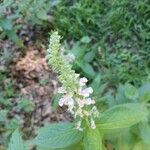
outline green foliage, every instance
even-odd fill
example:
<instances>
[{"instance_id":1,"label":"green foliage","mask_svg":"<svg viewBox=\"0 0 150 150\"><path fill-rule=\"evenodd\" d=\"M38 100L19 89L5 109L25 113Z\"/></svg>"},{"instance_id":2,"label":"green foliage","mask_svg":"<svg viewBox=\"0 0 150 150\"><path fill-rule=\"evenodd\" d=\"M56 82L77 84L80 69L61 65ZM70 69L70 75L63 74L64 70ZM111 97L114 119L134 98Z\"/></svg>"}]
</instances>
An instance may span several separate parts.
<instances>
[{"instance_id":1,"label":"green foliage","mask_svg":"<svg viewBox=\"0 0 150 150\"><path fill-rule=\"evenodd\" d=\"M26 112L28 112L28 113L33 111L34 109L34 104L31 100L23 98L22 98L19 104L18 104L16 109L23 110Z\"/></svg>"},{"instance_id":2,"label":"green foliage","mask_svg":"<svg viewBox=\"0 0 150 150\"><path fill-rule=\"evenodd\" d=\"M122 148L126 150L132 149L136 150L140 148L142 150L147 150L147 147L150 145L149 140L149 136L150 131L149 124L149 93L149 84L148 82L144 85L138 89L134 86L128 82L124 85L120 83L117 90L113 88L107 93L105 91L109 84L107 83L104 84L100 82L105 79L94 70L94 75L91 75L91 69L84 69L87 67L82 66L84 61L90 56L86 55L86 59L80 64L78 64L82 58L85 58L84 55L86 51L86 45L83 44L84 51L80 52L80 47L78 50L78 43L75 48L72 49L72 53L78 58L75 63L74 67L82 69L86 74L92 81L91 85L97 92L93 93L97 96L103 95L97 100L98 106L100 103L101 109L106 111L100 113L98 119L85 117L82 122L84 128L80 130L76 129L78 118L74 118L72 123L59 123L51 124L41 128L38 133L35 139L32 140L33 144L40 150L65 150L69 149L102 150L106 149L103 142L108 139L111 143L112 149L118 149ZM75 71L71 69L71 65L67 61L67 60L60 50L60 37L57 32L53 32L48 51L48 57L53 68L58 70L60 81L63 81L66 88L70 91L76 89L77 84L73 82L76 78ZM15 136L22 137L17 133L19 133L17 129L12 136L9 148L16 146L15 142L12 140L14 139L17 141ZM28 107L28 101L25 101L25 103L21 103L18 107L21 109ZM116 136L113 138L106 135L108 134L114 135L113 134L112 132L118 132L120 129L120 135L115 135ZM87 37L82 39L79 43L89 43L90 41ZM59 95L58 95L54 101L55 105L53 106L57 106ZM96 121L96 125L93 129L89 126L95 121ZM87 113L86 110L82 113ZM21 140L20 143L24 141Z\"/></svg>"},{"instance_id":3,"label":"green foliage","mask_svg":"<svg viewBox=\"0 0 150 150\"><path fill-rule=\"evenodd\" d=\"M125 84L125 96L129 99L133 100L137 99L139 95L138 96L138 91L135 87L130 84Z\"/></svg>"},{"instance_id":4,"label":"green foliage","mask_svg":"<svg viewBox=\"0 0 150 150\"><path fill-rule=\"evenodd\" d=\"M113 107L100 115L96 122L97 123L100 130L115 129L124 128L129 127L137 123L146 119L148 115L148 111L147 111L146 107L143 106L139 104L121 104L123 105L118 105L114 107Z\"/></svg>"},{"instance_id":5,"label":"green foliage","mask_svg":"<svg viewBox=\"0 0 150 150\"><path fill-rule=\"evenodd\" d=\"M85 131L84 140L84 149L87 150L92 150L90 149L95 150L102 150L102 141L101 136L98 130L99 129L92 130L94 129L87 129L87 131Z\"/></svg>"},{"instance_id":6,"label":"green foliage","mask_svg":"<svg viewBox=\"0 0 150 150\"><path fill-rule=\"evenodd\" d=\"M0 123L5 121L6 120L8 111L6 110L0 110Z\"/></svg>"},{"instance_id":7,"label":"green foliage","mask_svg":"<svg viewBox=\"0 0 150 150\"><path fill-rule=\"evenodd\" d=\"M147 123L143 123L139 125L139 128L141 137L145 144L146 144L150 145L150 140L149 142L150 136L150 125Z\"/></svg>"},{"instance_id":8,"label":"green foliage","mask_svg":"<svg viewBox=\"0 0 150 150\"><path fill-rule=\"evenodd\" d=\"M77 70L80 68L84 75L90 78L94 79L93 67L95 71L101 74L103 83L107 82L112 85L115 86L120 83L131 82L139 86L147 77L149 73L149 61L150 57L149 52L150 47L149 38L150 31L149 28L149 24L150 12L148 0L131 1L127 0L122 0L108 1L100 0L92 1L88 0L74 1L69 1L65 0L58 3L54 9L55 19L54 24L64 38L70 41L72 38L73 42L70 44L69 42L69 49L73 50L73 49L81 54L76 57L75 65ZM84 57L89 59L89 61L92 60L89 65L89 62L84 62ZM81 43L75 42L81 38ZM91 72L89 70L90 68Z\"/></svg>"},{"instance_id":9,"label":"green foliage","mask_svg":"<svg viewBox=\"0 0 150 150\"><path fill-rule=\"evenodd\" d=\"M54 4L49 2L51 1L45 0L44 1L38 0L35 1L31 0L17 0L19 1L13 0L5 0L0 3L0 32L2 32L2 34L0 37L3 38L6 36L7 36L14 42L18 45L21 46L23 46L23 44L20 38L18 37L17 32L25 25L42 25L43 27L46 26L47 23L49 18L48 13L50 11L51 5L53 5ZM8 14L7 11L8 9L14 11L10 11L12 12Z\"/></svg>"},{"instance_id":10,"label":"green foliage","mask_svg":"<svg viewBox=\"0 0 150 150\"><path fill-rule=\"evenodd\" d=\"M146 102L150 101L150 83L147 83L145 84L139 88L139 97L140 95L139 99L140 97L140 101Z\"/></svg>"},{"instance_id":11,"label":"green foliage","mask_svg":"<svg viewBox=\"0 0 150 150\"><path fill-rule=\"evenodd\" d=\"M18 129L16 129L13 133L11 138L10 141L9 145L8 150L28 150L28 149L25 143L22 138L20 133Z\"/></svg>"},{"instance_id":12,"label":"green foliage","mask_svg":"<svg viewBox=\"0 0 150 150\"><path fill-rule=\"evenodd\" d=\"M63 148L71 145L80 141L83 135L82 132L78 131L74 126L72 123L60 123L58 124L54 124L48 125L40 129L40 130L37 137L36 138L34 143L38 146L40 147L47 148Z\"/></svg>"}]
</instances>

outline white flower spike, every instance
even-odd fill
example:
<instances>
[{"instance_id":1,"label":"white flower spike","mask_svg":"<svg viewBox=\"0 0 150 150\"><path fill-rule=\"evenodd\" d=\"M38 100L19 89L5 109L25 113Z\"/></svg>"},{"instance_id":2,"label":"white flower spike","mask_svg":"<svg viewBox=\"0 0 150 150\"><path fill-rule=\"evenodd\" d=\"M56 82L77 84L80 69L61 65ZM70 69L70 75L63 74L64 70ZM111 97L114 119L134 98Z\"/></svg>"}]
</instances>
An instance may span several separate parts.
<instances>
[{"instance_id":1,"label":"white flower spike","mask_svg":"<svg viewBox=\"0 0 150 150\"><path fill-rule=\"evenodd\" d=\"M60 37L57 32L53 32L50 39L49 49L46 51L48 52L47 57L54 70L56 70L58 74L60 74L58 78L61 82L63 86L59 88L58 89L58 93L62 94L62 98L59 101L59 107L66 106L68 107L67 111L71 113L77 122L76 127L78 130L83 131L84 127L82 127L83 125L83 120L85 120L89 122L92 129L96 128L95 122L95 118L99 116L99 113L96 107L95 105L94 107L95 101L89 96L93 93L93 89L91 87L87 87L86 84L88 81L88 79L84 77L80 78L80 75L75 73L76 72L70 68L72 67L64 55L64 49L61 49L60 41ZM72 54L70 56L71 60L74 59Z\"/></svg>"}]
</instances>

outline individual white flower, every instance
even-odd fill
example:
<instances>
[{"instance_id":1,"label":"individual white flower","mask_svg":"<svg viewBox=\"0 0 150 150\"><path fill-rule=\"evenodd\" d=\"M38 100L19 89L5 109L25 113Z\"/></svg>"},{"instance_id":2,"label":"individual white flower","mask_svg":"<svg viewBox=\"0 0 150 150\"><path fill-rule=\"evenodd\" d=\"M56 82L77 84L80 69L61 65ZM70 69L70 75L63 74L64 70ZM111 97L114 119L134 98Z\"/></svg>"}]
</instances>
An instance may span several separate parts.
<instances>
[{"instance_id":1,"label":"individual white flower","mask_svg":"<svg viewBox=\"0 0 150 150\"><path fill-rule=\"evenodd\" d=\"M68 105L74 105L74 101L72 97L72 95L67 94L63 96L59 101L59 105L62 107L64 105L70 106Z\"/></svg>"},{"instance_id":2,"label":"individual white flower","mask_svg":"<svg viewBox=\"0 0 150 150\"><path fill-rule=\"evenodd\" d=\"M87 81L88 82L87 78L83 77L84 78L80 78L79 83L80 86L82 86L86 85Z\"/></svg>"},{"instance_id":3,"label":"individual white flower","mask_svg":"<svg viewBox=\"0 0 150 150\"><path fill-rule=\"evenodd\" d=\"M77 99L78 106L81 108L83 108L85 103L86 102L82 99Z\"/></svg>"},{"instance_id":4,"label":"individual white flower","mask_svg":"<svg viewBox=\"0 0 150 150\"><path fill-rule=\"evenodd\" d=\"M75 75L76 77L77 78L81 75L76 73Z\"/></svg>"},{"instance_id":5,"label":"individual white flower","mask_svg":"<svg viewBox=\"0 0 150 150\"><path fill-rule=\"evenodd\" d=\"M68 107L68 111L72 114L74 114L73 107L74 109L74 105L69 105Z\"/></svg>"},{"instance_id":6,"label":"individual white flower","mask_svg":"<svg viewBox=\"0 0 150 150\"><path fill-rule=\"evenodd\" d=\"M58 89L58 93L62 94L67 93L67 92L64 87L59 87Z\"/></svg>"},{"instance_id":7,"label":"individual white flower","mask_svg":"<svg viewBox=\"0 0 150 150\"><path fill-rule=\"evenodd\" d=\"M76 111L74 117L75 115L75 119L77 116L80 116L82 119L84 116L83 112L81 108L78 108Z\"/></svg>"},{"instance_id":8,"label":"individual white flower","mask_svg":"<svg viewBox=\"0 0 150 150\"><path fill-rule=\"evenodd\" d=\"M59 101L59 105L61 108L64 104L64 100L66 99L61 98Z\"/></svg>"},{"instance_id":9,"label":"individual white flower","mask_svg":"<svg viewBox=\"0 0 150 150\"><path fill-rule=\"evenodd\" d=\"M92 119L94 118L91 118L90 123L91 123L91 127L92 129L96 129L96 125L94 120Z\"/></svg>"},{"instance_id":10,"label":"individual white flower","mask_svg":"<svg viewBox=\"0 0 150 150\"><path fill-rule=\"evenodd\" d=\"M79 95L81 95L85 97L89 97L89 95L93 93L93 89L90 87L84 89L80 88L79 91Z\"/></svg>"},{"instance_id":11,"label":"individual white flower","mask_svg":"<svg viewBox=\"0 0 150 150\"><path fill-rule=\"evenodd\" d=\"M85 104L88 105L95 104L95 100L91 99L92 98L89 98L85 99Z\"/></svg>"},{"instance_id":12,"label":"individual white flower","mask_svg":"<svg viewBox=\"0 0 150 150\"><path fill-rule=\"evenodd\" d=\"M76 125L76 128L81 131L83 131L83 128L81 128L81 124L82 122L83 121L79 120Z\"/></svg>"},{"instance_id":13,"label":"individual white flower","mask_svg":"<svg viewBox=\"0 0 150 150\"><path fill-rule=\"evenodd\" d=\"M93 106L91 110L92 115L93 113L94 118L95 118L99 116L99 113L96 107L97 106Z\"/></svg>"}]
</instances>

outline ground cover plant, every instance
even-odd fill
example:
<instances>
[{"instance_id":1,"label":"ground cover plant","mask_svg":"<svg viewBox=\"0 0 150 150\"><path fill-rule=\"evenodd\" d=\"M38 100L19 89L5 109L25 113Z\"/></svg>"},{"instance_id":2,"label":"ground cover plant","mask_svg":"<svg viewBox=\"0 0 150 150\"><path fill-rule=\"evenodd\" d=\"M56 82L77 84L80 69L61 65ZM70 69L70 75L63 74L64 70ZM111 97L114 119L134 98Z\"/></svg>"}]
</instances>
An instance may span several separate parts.
<instances>
[{"instance_id":1,"label":"ground cover plant","mask_svg":"<svg viewBox=\"0 0 150 150\"><path fill-rule=\"evenodd\" d=\"M86 83L89 81L84 77L80 78L80 75L75 73L71 68L70 64L67 61L63 53L63 49L61 49L60 38L57 32L53 32L51 36L50 43L47 56L49 62L55 70L59 73L59 78L63 86L58 89L58 93L62 95L58 102L59 106L63 106L66 105L68 110L73 116L74 118L72 123L67 122L47 125L45 127L41 128L37 136L30 144L37 145L41 149L62 149L77 143L80 143L73 147L76 149L83 149L87 150L93 149L97 150L106 149L102 142L105 131L108 135L109 130L120 129L130 127L135 124L139 123L138 127L142 130L144 129L143 124L149 130L148 119L148 111L147 107L150 105L143 104L137 103L139 102L121 104L113 107L102 113L97 109L96 105L96 101L89 95L93 93L93 89L90 87L86 87ZM140 100L146 102L149 98L149 91L145 91L149 85L145 85L141 88L139 94L137 89L130 84L126 84L124 88L126 89L121 94L121 96L126 96L126 99L136 100L139 96L140 92ZM11 139L8 150L19 149L29 149L21 138L18 128L12 135ZM146 143L141 143L145 150L148 148L149 142L144 137L143 141ZM138 145L134 145L135 148ZM146 135L145 131L143 131Z\"/></svg>"},{"instance_id":2,"label":"ground cover plant","mask_svg":"<svg viewBox=\"0 0 150 150\"><path fill-rule=\"evenodd\" d=\"M150 35L150 5L148 0L110 0L106 1L100 0L82 0L46 0L42 1L38 0L2 0L0 3L0 150L13 149L47 150L56 149L68 150L73 149L77 150L88 149L120 150L148 150L150 146L149 140L150 136L149 104L150 100Z\"/></svg>"}]
</instances>

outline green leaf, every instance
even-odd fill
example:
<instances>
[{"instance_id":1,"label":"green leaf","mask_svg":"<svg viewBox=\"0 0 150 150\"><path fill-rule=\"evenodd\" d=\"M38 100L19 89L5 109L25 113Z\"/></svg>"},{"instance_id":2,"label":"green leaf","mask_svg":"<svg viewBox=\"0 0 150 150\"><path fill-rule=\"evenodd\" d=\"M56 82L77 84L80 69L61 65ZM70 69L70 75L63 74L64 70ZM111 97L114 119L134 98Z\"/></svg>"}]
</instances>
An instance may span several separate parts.
<instances>
[{"instance_id":1,"label":"green leaf","mask_svg":"<svg viewBox=\"0 0 150 150\"><path fill-rule=\"evenodd\" d=\"M119 86L117 90L116 98L115 99L117 104L120 104L127 103L127 98L125 96L125 89L124 85L120 84L119 85Z\"/></svg>"},{"instance_id":2,"label":"green leaf","mask_svg":"<svg viewBox=\"0 0 150 150\"><path fill-rule=\"evenodd\" d=\"M82 43L88 43L92 40L87 36L84 36L81 40Z\"/></svg>"},{"instance_id":3,"label":"green leaf","mask_svg":"<svg viewBox=\"0 0 150 150\"><path fill-rule=\"evenodd\" d=\"M146 123L143 123L139 125L140 132L141 138L143 139L143 143L144 141L145 143L150 145L150 125Z\"/></svg>"},{"instance_id":4,"label":"green leaf","mask_svg":"<svg viewBox=\"0 0 150 150\"><path fill-rule=\"evenodd\" d=\"M8 110L0 110L0 123L5 121L7 117Z\"/></svg>"},{"instance_id":5,"label":"green leaf","mask_svg":"<svg viewBox=\"0 0 150 150\"><path fill-rule=\"evenodd\" d=\"M54 110L60 105L58 104L60 99L62 96L62 94L56 94L54 98L52 106Z\"/></svg>"},{"instance_id":6,"label":"green leaf","mask_svg":"<svg viewBox=\"0 0 150 150\"><path fill-rule=\"evenodd\" d=\"M47 17L47 13L44 9L42 10L41 10L37 12L37 16L38 18L43 20L47 20L48 16Z\"/></svg>"},{"instance_id":7,"label":"green leaf","mask_svg":"<svg viewBox=\"0 0 150 150\"><path fill-rule=\"evenodd\" d=\"M50 148L47 149L40 147L39 146L37 150L83 150L83 147L81 142L74 144L68 147L56 149L50 149L52 148L48 149Z\"/></svg>"},{"instance_id":8,"label":"green leaf","mask_svg":"<svg viewBox=\"0 0 150 150\"><path fill-rule=\"evenodd\" d=\"M129 99L130 99L134 100L138 98L139 94L138 95L138 90L132 85L128 83L126 84L125 85L125 96Z\"/></svg>"},{"instance_id":9,"label":"green leaf","mask_svg":"<svg viewBox=\"0 0 150 150\"><path fill-rule=\"evenodd\" d=\"M28 149L25 143L22 139L21 135L18 129L16 129L12 135L12 137L11 137L9 145L8 150L28 150Z\"/></svg>"},{"instance_id":10,"label":"green leaf","mask_svg":"<svg viewBox=\"0 0 150 150\"><path fill-rule=\"evenodd\" d=\"M97 74L92 83L91 82L91 86L94 90L95 91L100 87L101 83L101 74Z\"/></svg>"},{"instance_id":11,"label":"green leaf","mask_svg":"<svg viewBox=\"0 0 150 150\"><path fill-rule=\"evenodd\" d=\"M96 73L95 72L92 66L93 65L91 65L88 63L83 62L81 61L82 62L77 62L77 64L88 77L93 79L94 78L95 78Z\"/></svg>"},{"instance_id":12,"label":"green leaf","mask_svg":"<svg viewBox=\"0 0 150 150\"><path fill-rule=\"evenodd\" d=\"M140 97L139 95L141 101L147 102L150 101L150 83L148 83L144 84L141 88L140 86L139 93Z\"/></svg>"},{"instance_id":13,"label":"green leaf","mask_svg":"<svg viewBox=\"0 0 150 150\"><path fill-rule=\"evenodd\" d=\"M102 140L99 132L98 129L88 129L85 131L84 140L84 149L87 150L102 150Z\"/></svg>"},{"instance_id":14,"label":"green leaf","mask_svg":"<svg viewBox=\"0 0 150 150\"><path fill-rule=\"evenodd\" d=\"M1 20L0 21L0 26L4 28L6 30L11 30L13 26L12 21L10 19L4 18Z\"/></svg>"},{"instance_id":15,"label":"green leaf","mask_svg":"<svg viewBox=\"0 0 150 150\"><path fill-rule=\"evenodd\" d=\"M18 45L18 46L23 47L23 42L18 36L14 30L7 30L6 33L9 38Z\"/></svg>"},{"instance_id":16,"label":"green leaf","mask_svg":"<svg viewBox=\"0 0 150 150\"><path fill-rule=\"evenodd\" d=\"M87 52L87 47L84 45L80 45L79 41L78 43L77 41L75 44L74 42L72 49L71 48L71 53L75 55L76 59L80 59L79 60L82 58L83 60L83 55L84 57L86 50Z\"/></svg>"},{"instance_id":17,"label":"green leaf","mask_svg":"<svg viewBox=\"0 0 150 150\"><path fill-rule=\"evenodd\" d=\"M83 136L82 132L78 131L74 126L72 123L60 123L58 124L54 124L48 125L42 128L41 129L38 134L36 138L35 139L35 144L40 147L47 148L63 148L71 145L80 141Z\"/></svg>"},{"instance_id":18,"label":"green leaf","mask_svg":"<svg viewBox=\"0 0 150 150\"><path fill-rule=\"evenodd\" d=\"M25 98L22 98L17 107L18 109L23 110L26 112L32 112L34 109L34 105L33 101L30 100Z\"/></svg>"},{"instance_id":19,"label":"green leaf","mask_svg":"<svg viewBox=\"0 0 150 150\"><path fill-rule=\"evenodd\" d=\"M137 142L134 146L133 149L134 150L149 150L149 145L145 145L142 141Z\"/></svg>"},{"instance_id":20,"label":"green leaf","mask_svg":"<svg viewBox=\"0 0 150 150\"><path fill-rule=\"evenodd\" d=\"M88 62L92 62L95 57L95 52L93 51L89 51L91 52L86 53L84 57L84 61L90 63Z\"/></svg>"},{"instance_id":21,"label":"green leaf","mask_svg":"<svg viewBox=\"0 0 150 150\"><path fill-rule=\"evenodd\" d=\"M96 121L100 129L104 130L109 129L116 129L129 127L143 120L145 120L148 114L147 108L144 106L140 104L135 104L129 103L131 104L124 104L113 107L100 115L100 116Z\"/></svg>"}]
</instances>

